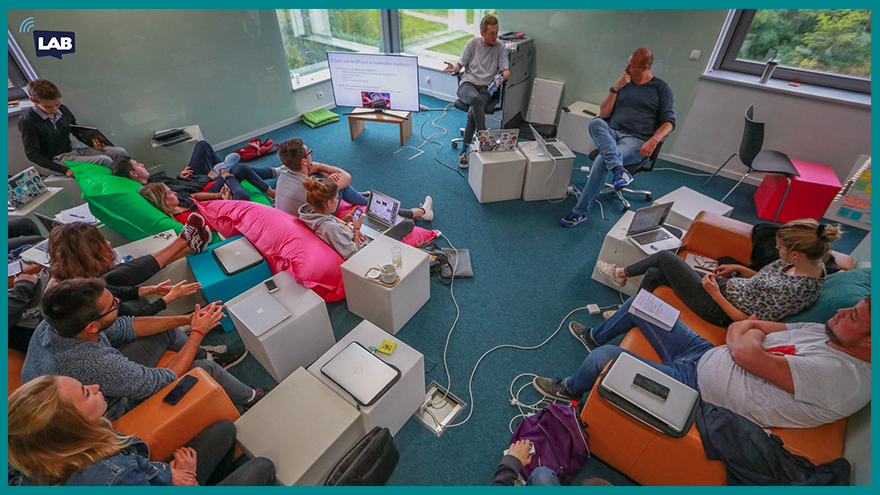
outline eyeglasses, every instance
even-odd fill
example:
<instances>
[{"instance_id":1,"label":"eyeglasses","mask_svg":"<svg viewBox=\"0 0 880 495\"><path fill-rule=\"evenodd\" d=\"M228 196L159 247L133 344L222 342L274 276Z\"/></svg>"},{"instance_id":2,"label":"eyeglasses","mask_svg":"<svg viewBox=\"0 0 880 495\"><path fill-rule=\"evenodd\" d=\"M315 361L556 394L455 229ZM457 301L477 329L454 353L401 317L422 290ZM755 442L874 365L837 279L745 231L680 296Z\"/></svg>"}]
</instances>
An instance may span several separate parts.
<instances>
[{"instance_id":1,"label":"eyeglasses","mask_svg":"<svg viewBox=\"0 0 880 495\"><path fill-rule=\"evenodd\" d=\"M108 312L103 313L96 318L95 321L99 320L117 310L118 310L119 302L119 298L114 297L110 310L106 311Z\"/></svg>"},{"instance_id":2,"label":"eyeglasses","mask_svg":"<svg viewBox=\"0 0 880 495\"><path fill-rule=\"evenodd\" d=\"M309 149L306 155L307 156L313 155L312 154L313 150L311 149Z\"/></svg>"}]
</instances>

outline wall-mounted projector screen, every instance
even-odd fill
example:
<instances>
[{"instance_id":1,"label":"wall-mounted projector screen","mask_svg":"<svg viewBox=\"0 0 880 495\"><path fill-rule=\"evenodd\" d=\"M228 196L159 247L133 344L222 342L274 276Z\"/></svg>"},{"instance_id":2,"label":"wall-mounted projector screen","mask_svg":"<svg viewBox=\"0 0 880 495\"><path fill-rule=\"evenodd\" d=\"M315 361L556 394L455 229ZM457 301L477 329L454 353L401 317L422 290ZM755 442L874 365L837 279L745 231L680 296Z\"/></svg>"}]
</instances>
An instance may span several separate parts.
<instances>
[{"instance_id":1,"label":"wall-mounted projector screen","mask_svg":"<svg viewBox=\"0 0 880 495\"><path fill-rule=\"evenodd\" d=\"M418 58L413 56L358 53L327 52L330 73L335 102L337 106L409 111L417 112L419 108L419 87Z\"/></svg>"}]
</instances>

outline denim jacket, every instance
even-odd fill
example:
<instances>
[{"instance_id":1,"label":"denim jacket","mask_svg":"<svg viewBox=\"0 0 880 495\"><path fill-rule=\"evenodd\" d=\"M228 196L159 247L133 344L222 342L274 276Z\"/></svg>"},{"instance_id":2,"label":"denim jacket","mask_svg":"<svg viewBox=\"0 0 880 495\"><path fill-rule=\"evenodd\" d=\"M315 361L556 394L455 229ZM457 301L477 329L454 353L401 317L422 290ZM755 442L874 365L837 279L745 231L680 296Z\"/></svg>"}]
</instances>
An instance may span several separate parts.
<instances>
[{"instance_id":1,"label":"denim jacket","mask_svg":"<svg viewBox=\"0 0 880 495\"><path fill-rule=\"evenodd\" d=\"M172 484L172 474L170 466L165 463L149 461L149 450L146 444L134 437L133 443L125 447L117 454L103 459L88 467L70 476L62 485L69 486L167 486ZM34 482L13 468L9 466L9 486L32 486Z\"/></svg>"}]
</instances>

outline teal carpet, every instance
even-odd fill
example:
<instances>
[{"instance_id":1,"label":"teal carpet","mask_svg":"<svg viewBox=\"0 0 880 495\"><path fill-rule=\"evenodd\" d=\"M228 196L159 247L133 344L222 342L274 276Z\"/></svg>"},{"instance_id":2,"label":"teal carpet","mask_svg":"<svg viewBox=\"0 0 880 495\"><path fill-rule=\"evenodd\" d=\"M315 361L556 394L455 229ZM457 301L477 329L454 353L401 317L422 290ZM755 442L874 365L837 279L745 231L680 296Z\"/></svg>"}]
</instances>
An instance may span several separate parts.
<instances>
[{"instance_id":1,"label":"teal carpet","mask_svg":"<svg viewBox=\"0 0 880 495\"><path fill-rule=\"evenodd\" d=\"M411 161L394 154L400 147L397 125L370 123L357 139L351 142L346 119L314 130L300 122L264 135L277 143L300 136L314 152L312 159L342 167L352 174L357 190L377 189L401 200L404 207L416 207L428 193L434 198L435 220L424 227L442 230L458 248L470 249L475 278L455 281L455 295L462 312L450 343L448 357L452 379L452 392L475 408L470 421L437 437L413 419L394 438L402 456L389 485L485 485L490 481L510 437L507 424L519 412L510 403L510 382L521 373L561 376L573 373L585 356L584 348L564 328L545 347L532 351L501 349L484 358L473 382L473 401L468 395L468 378L476 361L486 350L499 344L537 345L550 335L569 311L593 302L603 306L621 303L620 294L589 279L606 231L621 217L620 206L608 198L604 200L606 220L599 219L597 207L589 221L569 230L557 223L576 204L574 196L559 204L517 200L479 205L466 180L457 171L458 152L448 144L465 122L465 113L453 109L437 123L450 130L422 147L426 152ZM396 336L426 356L427 382L447 383L442 361L445 339L456 314L449 288L434 278L431 283L431 298ZM697 190L704 178L667 171L657 171L639 176L633 186L652 190L657 198L683 185ZM757 188L743 184L727 201L735 209L731 217L750 223L759 222L752 197ZM271 389L276 383L251 355L231 372L250 385ZM633 483L597 458L590 458L574 484L590 477L601 477L616 485ZM362 320L349 312L344 301L326 305L338 340ZM425 137L440 131L430 125L443 112L433 111L414 114L413 135L406 144L417 148ZM849 254L867 233L850 227L834 248ZM719 177L701 192L719 200L733 185L733 181ZM578 167L591 163L586 156L577 156L572 181L581 189L587 177ZM236 332L211 332L207 343L234 343L239 340ZM597 325L601 318L582 311L573 316L589 326ZM255 166L279 166L277 153L249 163ZM422 95L422 104L437 109L447 103ZM535 402L538 396L530 387L521 400ZM637 196L630 198L634 209L649 204ZM659 160L657 166L692 170ZM220 156L246 144L241 143L222 151ZM435 160L435 153L451 170Z\"/></svg>"}]
</instances>

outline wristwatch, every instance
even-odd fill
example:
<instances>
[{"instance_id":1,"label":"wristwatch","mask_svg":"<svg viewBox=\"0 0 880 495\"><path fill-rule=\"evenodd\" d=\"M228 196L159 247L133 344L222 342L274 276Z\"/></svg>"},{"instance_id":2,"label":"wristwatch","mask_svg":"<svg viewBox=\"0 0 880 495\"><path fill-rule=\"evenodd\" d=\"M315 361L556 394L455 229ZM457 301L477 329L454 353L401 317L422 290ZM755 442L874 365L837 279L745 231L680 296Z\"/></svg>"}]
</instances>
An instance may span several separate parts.
<instances>
[{"instance_id":1,"label":"wristwatch","mask_svg":"<svg viewBox=\"0 0 880 495\"><path fill-rule=\"evenodd\" d=\"M612 87L609 90L610 93L614 94L618 94L619 92L619 90L615 90L612 85Z\"/></svg>"}]
</instances>

